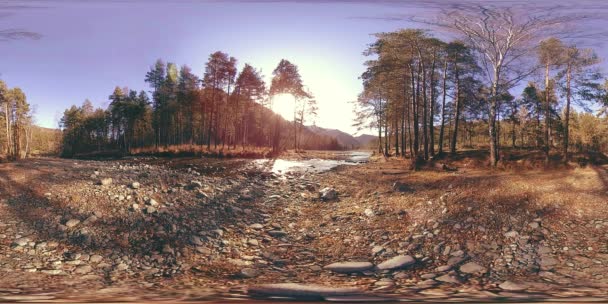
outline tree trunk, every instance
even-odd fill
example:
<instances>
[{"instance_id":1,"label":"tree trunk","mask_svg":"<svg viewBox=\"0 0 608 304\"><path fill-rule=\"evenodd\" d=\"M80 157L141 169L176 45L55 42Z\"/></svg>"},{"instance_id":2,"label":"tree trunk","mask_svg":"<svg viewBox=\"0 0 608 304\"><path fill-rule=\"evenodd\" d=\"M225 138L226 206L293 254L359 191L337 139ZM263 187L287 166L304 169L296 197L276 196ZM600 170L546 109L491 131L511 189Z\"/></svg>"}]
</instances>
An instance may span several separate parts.
<instances>
[{"instance_id":1,"label":"tree trunk","mask_svg":"<svg viewBox=\"0 0 608 304\"><path fill-rule=\"evenodd\" d=\"M569 141L569 126L570 114L571 92L571 64L568 64L566 78L567 76L566 99L566 103L564 129L563 157L564 163L567 163L569 159L568 151Z\"/></svg>"},{"instance_id":2,"label":"tree trunk","mask_svg":"<svg viewBox=\"0 0 608 304\"><path fill-rule=\"evenodd\" d=\"M416 78L416 82L414 92L415 90L415 94L412 94L412 104L413 126L413 137L414 135L413 142L414 150L413 154L414 158L417 158L419 151L419 136L418 113L418 103L420 84L420 75L421 67L419 62L418 67L418 74ZM411 69L412 77L412 85L414 88L414 73Z\"/></svg>"},{"instance_id":3,"label":"tree trunk","mask_svg":"<svg viewBox=\"0 0 608 304\"><path fill-rule=\"evenodd\" d=\"M498 163L499 159L498 150L497 133L496 126L497 104L497 96L499 76L499 70L495 70L494 81L492 85L490 102L489 125L488 129L490 138L490 165L495 168Z\"/></svg>"},{"instance_id":4,"label":"tree trunk","mask_svg":"<svg viewBox=\"0 0 608 304\"><path fill-rule=\"evenodd\" d=\"M441 155L443 152L444 133L445 125L445 108L447 91L446 79L447 81L447 74L448 62L447 57L444 64L443 78L442 85L442 99L441 118L440 131L439 135L438 152Z\"/></svg>"},{"instance_id":5,"label":"tree trunk","mask_svg":"<svg viewBox=\"0 0 608 304\"><path fill-rule=\"evenodd\" d=\"M549 64L545 64L545 103L544 107L545 117L545 121L543 130L544 136L544 145L545 161L545 165L548 165L549 161L550 144L549 141L549 132L550 110L550 99L549 94L550 96L549 79Z\"/></svg>"},{"instance_id":6,"label":"tree trunk","mask_svg":"<svg viewBox=\"0 0 608 304\"><path fill-rule=\"evenodd\" d=\"M460 87L459 70L457 65L455 62L454 66L456 87L455 85L455 98L454 96L455 104L455 109L454 126L451 143L450 144L450 154L454 155L456 152L456 147L458 131L459 123L460 110L461 106L460 99Z\"/></svg>"},{"instance_id":7,"label":"tree trunk","mask_svg":"<svg viewBox=\"0 0 608 304\"><path fill-rule=\"evenodd\" d=\"M434 119L435 97L435 85L434 81L436 60L436 51L433 55L433 57L430 74L430 100L429 105L430 109L429 113L429 147L430 151L429 152L432 158L435 154L435 149L434 144L435 146L434 133Z\"/></svg>"}]
</instances>

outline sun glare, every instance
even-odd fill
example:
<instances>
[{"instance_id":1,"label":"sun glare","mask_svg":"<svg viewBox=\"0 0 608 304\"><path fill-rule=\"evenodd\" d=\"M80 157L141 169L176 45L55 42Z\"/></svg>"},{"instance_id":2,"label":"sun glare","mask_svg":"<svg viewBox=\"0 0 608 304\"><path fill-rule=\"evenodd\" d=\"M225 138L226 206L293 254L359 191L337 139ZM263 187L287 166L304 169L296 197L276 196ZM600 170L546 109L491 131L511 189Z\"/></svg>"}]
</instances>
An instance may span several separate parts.
<instances>
[{"instance_id":1,"label":"sun glare","mask_svg":"<svg viewBox=\"0 0 608 304\"><path fill-rule=\"evenodd\" d=\"M272 110L276 113L282 116L285 120L293 121L294 109L294 97L290 94L279 94L272 97Z\"/></svg>"}]
</instances>

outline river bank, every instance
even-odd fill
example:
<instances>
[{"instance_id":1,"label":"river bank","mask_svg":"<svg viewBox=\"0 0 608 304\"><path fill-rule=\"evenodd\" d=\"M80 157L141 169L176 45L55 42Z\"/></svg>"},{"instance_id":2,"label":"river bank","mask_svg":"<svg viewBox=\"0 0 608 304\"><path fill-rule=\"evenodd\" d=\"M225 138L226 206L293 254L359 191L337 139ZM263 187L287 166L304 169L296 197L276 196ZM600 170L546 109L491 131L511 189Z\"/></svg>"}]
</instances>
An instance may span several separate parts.
<instances>
[{"instance_id":1,"label":"river bank","mask_svg":"<svg viewBox=\"0 0 608 304\"><path fill-rule=\"evenodd\" d=\"M72 298L149 300L178 298L204 300L245 298L274 290L262 284L288 283L315 284L331 287L354 287L349 293L416 299L471 299L496 300L508 298L548 299L552 297L605 297L608 284L608 220L604 211L607 195L605 168L597 167L562 171L494 172L481 168L463 168L449 173L441 170L409 171L403 160L352 162L353 155L317 160L317 155L299 160L297 170L274 170L274 164L242 159L168 159L151 157L133 158L117 161L89 161L54 159L34 159L0 166L0 299L33 296L68 299ZM322 199L318 194L330 188L336 195ZM339 165L321 171L318 161Z\"/></svg>"}]
</instances>

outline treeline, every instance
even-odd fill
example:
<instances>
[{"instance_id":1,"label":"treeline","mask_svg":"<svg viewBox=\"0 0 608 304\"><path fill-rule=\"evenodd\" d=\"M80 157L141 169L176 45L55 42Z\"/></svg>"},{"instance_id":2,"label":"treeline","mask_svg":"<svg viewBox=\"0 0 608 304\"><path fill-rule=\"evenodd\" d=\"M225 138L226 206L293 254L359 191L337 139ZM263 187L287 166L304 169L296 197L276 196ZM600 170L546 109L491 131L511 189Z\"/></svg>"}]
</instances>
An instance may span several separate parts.
<instances>
[{"instance_id":1,"label":"treeline","mask_svg":"<svg viewBox=\"0 0 608 304\"><path fill-rule=\"evenodd\" d=\"M236 59L222 52L212 53L205 66L202 78L197 77L188 66L180 66L159 60L144 76L151 89L151 97L146 92L117 87L109 97L108 109L95 109L90 101L86 101L81 107L73 106L65 111L61 123L64 134L62 155L68 157L80 154L114 151L129 153L175 150L186 152L218 150L229 150L270 147L276 152L289 147L309 149L342 149L335 139L315 134L303 126L309 116L315 114L316 107L313 96L304 89L297 67L286 60L282 60L274 72L271 86L268 90L260 72L247 63L239 72ZM271 111L273 97L279 94L291 94L294 98L294 121L290 123Z\"/></svg>"},{"instance_id":2,"label":"treeline","mask_svg":"<svg viewBox=\"0 0 608 304\"><path fill-rule=\"evenodd\" d=\"M582 110L606 104L607 83L602 83L603 79L596 66L599 61L592 49L581 49L555 38L547 38L527 52L518 53L517 58L503 57L512 61L527 58L527 66L507 66L508 70L493 72L493 64L482 47L466 39L447 42L436 38L428 31L412 29L376 34L377 39L364 53L373 58L366 62L367 69L361 77L364 88L356 103L357 125L361 128L376 128L378 137L377 148L379 153L427 160L442 154L453 154L460 148L474 145L498 152L500 146L531 147L544 151L548 162L550 150L559 150L565 162L568 158L569 148L584 149L607 148L595 134L582 134L596 130L585 126L594 115L573 113L572 107L575 103ZM520 95L514 97L510 92L519 81L527 78L529 83ZM605 124L607 119L595 117L595 122ZM500 154L496 154L492 164L496 164ZM489 12L487 18L495 18Z\"/></svg>"},{"instance_id":3,"label":"treeline","mask_svg":"<svg viewBox=\"0 0 608 304\"><path fill-rule=\"evenodd\" d=\"M27 102L25 93L19 87L10 88L0 79L0 124L4 132L0 132L0 142L2 146L2 153L6 158L14 160L29 156L31 151L32 127L32 115L29 104Z\"/></svg>"}]
</instances>

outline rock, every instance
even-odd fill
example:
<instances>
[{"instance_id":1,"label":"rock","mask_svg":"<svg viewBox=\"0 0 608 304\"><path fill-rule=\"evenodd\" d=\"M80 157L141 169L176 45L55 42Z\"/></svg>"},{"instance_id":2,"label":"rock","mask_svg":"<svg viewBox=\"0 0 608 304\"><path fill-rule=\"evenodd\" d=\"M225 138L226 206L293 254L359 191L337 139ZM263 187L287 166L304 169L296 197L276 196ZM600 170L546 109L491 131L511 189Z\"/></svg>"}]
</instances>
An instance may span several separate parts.
<instances>
[{"instance_id":1,"label":"rock","mask_svg":"<svg viewBox=\"0 0 608 304\"><path fill-rule=\"evenodd\" d=\"M505 237L510 238L514 238L518 236L520 234L516 231L509 231L504 234Z\"/></svg>"},{"instance_id":2,"label":"rock","mask_svg":"<svg viewBox=\"0 0 608 304\"><path fill-rule=\"evenodd\" d=\"M195 189L204 187L203 186L203 185L200 181L192 180L190 183L190 188Z\"/></svg>"},{"instance_id":3,"label":"rock","mask_svg":"<svg viewBox=\"0 0 608 304\"><path fill-rule=\"evenodd\" d=\"M450 265L442 265L444 266L440 266L436 268L436 271L439 272L446 272L452 269L452 266Z\"/></svg>"},{"instance_id":4,"label":"rock","mask_svg":"<svg viewBox=\"0 0 608 304\"><path fill-rule=\"evenodd\" d=\"M65 224L65 225L67 228L71 228L74 227L80 223L80 220L76 219L72 219L68 220Z\"/></svg>"},{"instance_id":5,"label":"rock","mask_svg":"<svg viewBox=\"0 0 608 304\"><path fill-rule=\"evenodd\" d=\"M134 189L139 189L141 186L139 182L134 182L131 184L131 188Z\"/></svg>"},{"instance_id":6,"label":"rock","mask_svg":"<svg viewBox=\"0 0 608 304\"><path fill-rule=\"evenodd\" d=\"M364 214L368 217L373 217L375 214L373 210L368 208L364 210Z\"/></svg>"},{"instance_id":7,"label":"rock","mask_svg":"<svg viewBox=\"0 0 608 304\"><path fill-rule=\"evenodd\" d=\"M196 246L200 246L204 244L200 237L194 235L190 237L190 242L191 244Z\"/></svg>"},{"instance_id":8,"label":"rock","mask_svg":"<svg viewBox=\"0 0 608 304\"><path fill-rule=\"evenodd\" d=\"M164 244L162 249L162 253L168 254L172 254L172 255L174 254L174 250L173 249L169 244Z\"/></svg>"},{"instance_id":9,"label":"rock","mask_svg":"<svg viewBox=\"0 0 608 304\"><path fill-rule=\"evenodd\" d=\"M487 271L486 268L479 265L473 262L469 262L469 263L464 264L459 268L460 272L468 274L475 274L484 273Z\"/></svg>"},{"instance_id":10,"label":"rock","mask_svg":"<svg viewBox=\"0 0 608 304\"><path fill-rule=\"evenodd\" d=\"M441 282L455 284L459 284L460 282L461 281L457 278L451 275L447 274L445 274L434 279Z\"/></svg>"},{"instance_id":11,"label":"rock","mask_svg":"<svg viewBox=\"0 0 608 304\"><path fill-rule=\"evenodd\" d=\"M385 252L385 248L382 246L374 246L371 251L373 256L377 255L383 252L384 250Z\"/></svg>"},{"instance_id":12,"label":"rock","mask_svg":"<svg viewBox=\"0 0 608 304\"><path fill-rule=\"evenodd\" d=\"M397 181L392 186L393 191L398 192L410 192L411 190L411 188L407 185L404 183Z\"/></svg>"},{"instance_id":13,"label":"rock","mask_svg":"<svg viewBox=\"0 0 608 304\"><path fill-rule=\"evenodd\" d=\"M252 246L259 246L259 244L258 240L254 239L250 239L247 241L247 245L248 244Z\"/></svg>"},{"instance_id":14,"label":"rock","mask_svg":"<svg viewBox=\"0 0 608 304\"><path fill-rule=\"evenodd\" d=\"M25 246L29 243L30 239L26 237L22 237L17 239L13 242L14 245L19 246Z\"/></svg>"},{"instance_id":15,"label":"rock","mask_svg":"<svg viewBox=\"0 0 608 304\"><path fill-rule=\"evenodd\" d=\"M97 263L103 260L103 257L99 255L92 255L89 260L89 261L93 263Z\"/></svg>"},{"instance_id":16,"label":"rock","mask_svg":"<svg viewBox=\"0 0 608 304\"><path fill-rule=\"evenodd\" d=\"M258 276L258 271L252 268L244 268L240 271L240 275L245 278L253 278L257 276Z\"/></svg>"},{"instance_id":17,"label":"rock","mask_svg":"<svg viewBox=\"0 0 608 304\"><path fill-rule=\"evenodd\" d=\"M113 181L112 178L102 178L104 179L100 179L98 183L99 185L106 186L111 185Z\"/></svg>"},{"instance_id":18,"label":"rock","mask_svg":"<svg viewBox=\"0 0 608 304\"><path fill-rule=\"evenodd\" d=\"M500 284L499 283L499 287L504 290L511 291L521 291L526 289L528 287L524 284L521 284L510 281L506 281Z\"/></svg>"},{"instance_id":19,"label":"rock","mask_svg":"<svg viewBox=\"0 0 608 304\"><path fill-rule=\"evenodd\" d=\"M264 228L264 226L263 225L259 223L256 223L249 226L249 227L256 230L260 230Z\"/></svg>"},{"instance_id":20,"label":"rock","mask_svg":"<svg viewBox=\"0 0 608 304\"><path fill-rule=\"evenodd\" d=\"M313 285L293 283L282 283L278 284L269 284L254 286L248 288L248 293L254 295L272 297L289 297L301 299L321 299L325 297L356 295L361 294L361 292L358 288L346 287L330 287L318 285Z\"/></svg>"},{"instance_id":21,"label":"rock","mask_svg":"<svg viewBox=\"0 0 608 304\"><path fill-rule=\"evenodd\" d=\"M549 270L553 269L553 266L557 265L558 261L556 259L549 256L542 256L539 264L542 270Z\"/></svg>"},{"instance_id":22,"label":"rock","mask_svg":"<svg viewBox=\"0 0 608 304\"><path fill-rule=\"evenodd\" d=\"M390 270L402 268L409 266L415 263L416 261L414 258L408 255L399 255L381 263L376 267L380 270Z\"/></svg>"},{"instance_id":23,"label":"rock","mask_svg":"<svg viewBox=\"0 0 608 304\"><path fill-rule=\"evenodd\" d=\"M157 201L151 198L150 198L147 203L148 205L153 206L157 206L160 204Z\"/></svg>"},{"instance_id":24,"label":"rock","mask_svg":"<svg viewBox=\"0 0 608 304\"><path fill-rule=\"evenodd\" d=\"M147 214L151 214L155 212L156 212L156 208L152 207L153 206L149 206L145 209Z\"/></svg>"},{"instance_id":25,"label":"rock","mask_svg":"<svg viewBox=\"0 0 608 304\"><path fill-rule=\"evenodd\" d=\"M59 275L63 273L64 272L60 269L43 269L45 270L41 270L41 272L46 274L53 275Z\"/></svg>"},{"instance_id":26,"label":"rock","mask_svg":"<svg viewBox=\"0 0 608 304\"><path fill-rule=\"evenodd\" d=\"M86 225L94 223L98 220L98 217L94 215L92 215L90 216L82 223Z\"/></svg>"},{"instance_id":27,"label":"rock","mask_svg":"<svg viewBox=\"0 0 608 304\"><path fill-rule=\"evenodd\" d=\"M271 236L276 238L280 238L285 236L288 234L284 231L280 230L273 230L266 232Z\"/></svg>"},{"instance_id":28,"label":"rock","mask_svg":"<svg viewBox=\"0 0 608 304\"><path fill-rule=\"evenodd\" d=\"M338 195L338 193L334 188L326 187L327 188L323 188L319 193L320 198L324 201L329 201L337 199Z\"/></svg>"},{"instance_id":29,"label":"rock","mask_svg":"<svg viewBox=\"0 0 608 304\"><path fill-rule=\"evenodd\" d=\"M324 269L338 273L353 273L366 271L371 269L375 266L369 262L339 262L333 263L328 265L324 267Z\"/></svg>"},{"instance_id":30,"label":"rock","mask_svg":"<svg viewBox=\"0 0 608 304\"><path fill-rule=\"evenodd\" d=\"M89 273L93 270L91 266L89 265L79 265L74 271L74 273L79 274L85 274Z\"/></svg>"}]
</instances>

